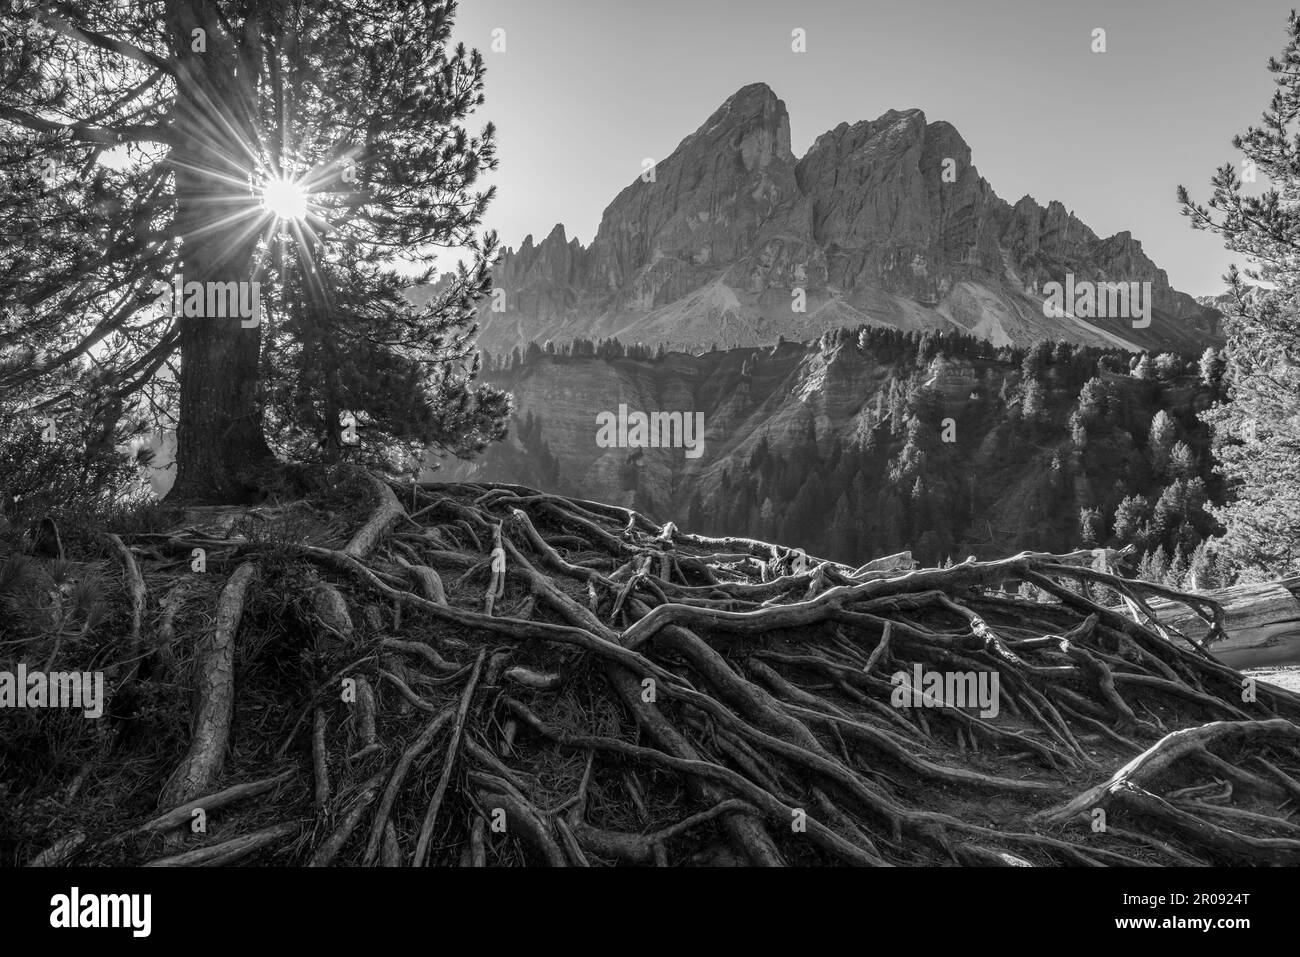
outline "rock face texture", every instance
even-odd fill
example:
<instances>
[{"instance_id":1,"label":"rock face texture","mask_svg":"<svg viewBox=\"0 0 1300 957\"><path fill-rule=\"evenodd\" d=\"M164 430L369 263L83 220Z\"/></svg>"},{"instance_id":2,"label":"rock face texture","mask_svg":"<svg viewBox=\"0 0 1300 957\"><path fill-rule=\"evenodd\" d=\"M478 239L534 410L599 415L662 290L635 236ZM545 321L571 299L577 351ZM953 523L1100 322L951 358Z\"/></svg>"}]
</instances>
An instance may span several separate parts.
<instances>
[{"instance_id":1,"label":"rock face texture","mask_svg":"<svg viewBox=\"0 0 1300 957\"><path fill-rule=\"evenodd\" d=\"M534 355L519 367L487 373L488 381L513 393L517 406L509 437L470 462L446 458L427 478L515 483L636 508L708 533L759 536L816 551L834 526L840 493L851 495L845 517L864 537L860 560L908 547L936 562L947 555L992 557L1024 549L1067 549L1078 545L1080 507L1113 508L1128 493L1159 499L1163 485L1153 475L1141 447L1156 409L1167 409L1186 429L1213 399L1199 384L1194 365L1169 381L1147 382L1121 370L1127 357L1112 350L1102 370L1089 357L1051 361L1036 374L1043 391L1034 420L1024 403L1025 372L1019 352L960 344L920 361L910 337L875 329L868 335L824 335L810 342L650 358ZM685 445L602 444L600 415L629 411L702 414L703 453L692 458ZM1105 405L1081 434L1073 421L1083 382L1096 375L1103 384ZM757 452L779 455L806 480L787 470L772 475ZM924 545L924 532L942 530L943 545ZM744 490L764 476L765 491ZM912 525L890 529L896 518ZM892 336L904 345L878 342Z\"/></svg>"},{"instance_id":2,"label":"rock face texture","mask_svg":"<svg viewBox=\"0 0 1300 957\"><path fill-rule=\"evenodd\" d=\"M755 446L763 439L774 449L794 453L811 430L821 437L837 436L847 444L860 443L870 431L897 369L893 363L853 348L822 348L820 344L788 342L772 348L727 350L694 355L672 353L653 361L538 355L516 370L487 375L487 380L515 395L515 421L509 438L470 462L445 458L436 478L449 481L508 481L580 494L606 503L643 507L655 515L685 515L690 498L699 494L706 506L718 505L722 473L743 474ZM691 459L682 448L601 448L597 442L597 413L622 406L634 411L702 411L706 425L703 456ZM998 364L962 361L944 363L945 374L930 384L938 402L955 410L966 407L972 390L996 395L1002 378L984 371ZM554 456L558 474L540 474L539 459ZM538 423L536 442L517 424L532 416ZM1011 375L1011 363L997 373Z\"/></svg>"},{"instance_id":3,"label":"rock face texture","mask_svg":"<svg viewBox=\"0 0 1300 957\"><path fill-rule=\"evenodd\" d=\"M1043 207L1027 195L1013 206L998 197L972 164L970 148L951 124L929 121L921 110L890 111L875 120L841 124L820 136L802 159L792 154L787 107L765 84L755 83L736 92L669 156L624 189L608 206L590 247L568 239L561 224L537 245L530 235L518 249L506 249L493 273L503 310L486 301L480 315L480 344L496 353L533 341L612 337L681 349L771 344L780 336L801 341L836 328L878 323L905 329L961 330L1000 344L1026 345L1045 338L1133 349L1175 348L1186 351L1219 341L1218 312L1177 291L1127 231L1102 239L1055 201ZM1149 327L1135 329L1130 317L1082 318L1044 316L1043 286L1064 281L1068 272L1077 280L1150 282L1154 310Z\"/></svg>"}]
</instances>

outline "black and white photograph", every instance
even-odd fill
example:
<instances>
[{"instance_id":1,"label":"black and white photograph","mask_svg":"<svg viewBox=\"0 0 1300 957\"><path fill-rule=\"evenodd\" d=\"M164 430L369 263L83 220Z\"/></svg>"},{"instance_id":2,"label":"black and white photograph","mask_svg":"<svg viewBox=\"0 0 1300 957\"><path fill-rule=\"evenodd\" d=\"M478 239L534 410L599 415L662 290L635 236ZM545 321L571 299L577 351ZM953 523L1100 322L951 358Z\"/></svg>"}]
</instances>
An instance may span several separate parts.
<instances>
[{"instance_id":1,"label":"black and white photograph","mask_svg":"<svg viewBox=\"0 0 1300 957\"><path fill-rule=\"evenodd\" d=\"M1034 913L1049 934L1241 944L1294 923L1283 893L1300 861L1300 18L1286 1L1234 0L0 0L0 925L89 942L258 938L264 915L313 909L299 940L343 946L333 907L395 933L493 899L549 908L526 942L570 940L554 919L606 911L674 900L702 924L757 923L791 894L844 895L943 936L943 897ZM611 880L541 874L541 868L619 868ZM753 875L771 867L801 872L780 886Z\"/></svg>"}]
</instances>

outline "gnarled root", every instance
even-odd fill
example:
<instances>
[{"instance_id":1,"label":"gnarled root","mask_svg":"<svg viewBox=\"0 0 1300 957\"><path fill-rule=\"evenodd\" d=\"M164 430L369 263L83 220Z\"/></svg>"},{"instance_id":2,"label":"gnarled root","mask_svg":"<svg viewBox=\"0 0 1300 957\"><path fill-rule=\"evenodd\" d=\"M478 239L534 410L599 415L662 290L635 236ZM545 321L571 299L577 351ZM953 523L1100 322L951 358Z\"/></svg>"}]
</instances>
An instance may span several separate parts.
<instances>
[{"instance_id":1,"label":"gnarled root","mask_svg":"<svg viewBox=\"0 0 1300 957\"><path fill-rule=\"evenodd\" d=\"M322 581L341 602L368 602L331 641L304 651L319 668L298 696L280 694L282 753L314 787L261 790L280 822L154 863L222 863L280 847L280 858L311 863L448 865L531 864L577 866L709 863L1038 865L1290 863L1300 860L1300 831L1277 805L1300 798L1300 697L1262 683L1243 695L1241 676L1154 622L1144 594L1185 602L1216 628L1223 616L1211 600L1120 578L1088 551L918 569L906 554L852 568L758 541L694 536L631 511L513 486L417 484L407 511L387 484L375 478L377 504L355 533L342 541L276 546L298 558L296 582ZM230 746L235 638L262 546L250 541L218 600L216 624L197 652L199 687L192 743L164 791L165 815L124 830L137 836L179 826L196 795L213 789ZM1087 589L1100 584L1122 597L1133 615L1096 603ZM1054 600L1024 603L1003 590L1027 580ZM76 844L78 857L107 845L94 839ZM251 765L242 776L282 780Z\"/></svg>"}]
</instances>

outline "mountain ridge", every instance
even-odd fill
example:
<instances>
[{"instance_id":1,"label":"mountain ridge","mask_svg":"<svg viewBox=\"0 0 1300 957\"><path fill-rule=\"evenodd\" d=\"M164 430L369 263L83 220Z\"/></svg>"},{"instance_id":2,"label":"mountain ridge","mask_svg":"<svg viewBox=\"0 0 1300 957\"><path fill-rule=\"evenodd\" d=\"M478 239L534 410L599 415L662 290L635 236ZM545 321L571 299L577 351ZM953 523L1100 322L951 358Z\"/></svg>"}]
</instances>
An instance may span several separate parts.
<instances>
[{"instance_id":1,"label":"mountain ridge","mask_svg":"<svg viewBox=\"0 0 1300 957\"><path fill-rule=\"evenodd\" d=\"M502 353L533 340L613 337L684 349L771 344L779 337L801 341L840 327L867 324L922 331L962 331L1002 345L1025 346L1047 338L1136 350L1174 348L1188 351L1219 342L1219 313L1175 289L1128 229L1102 238L1055 199L1044 206L1027 194L1013 205L1000 198L972 163L970 147L950 122L929 120L922 109L890 110L873 120L845 121L818 136L801 158L792 153L787 107L765 83L752 83L733 94L666 158L621 190L605 209L593 240L586 246L558 222L539 243L530 233L518 247L505 247L493 270L494 295L480 309L480 344ZM1129 318L1063 319L1044 315L1042 288L1069 273L1079 280L1149 282L1154 309L1150 328L1134 328ZM803 290L804 312L793 308L797 290Z\"/></svg>"}]
</instances>

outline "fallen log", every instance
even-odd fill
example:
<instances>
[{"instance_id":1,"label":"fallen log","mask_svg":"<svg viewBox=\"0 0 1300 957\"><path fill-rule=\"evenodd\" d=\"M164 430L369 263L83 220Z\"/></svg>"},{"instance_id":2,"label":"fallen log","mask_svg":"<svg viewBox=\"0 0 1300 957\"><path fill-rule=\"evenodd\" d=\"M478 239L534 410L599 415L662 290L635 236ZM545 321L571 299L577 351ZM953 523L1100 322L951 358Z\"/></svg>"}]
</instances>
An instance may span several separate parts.
<instances>
[{"instance_id":1,"label":"fallen log","mask_svg":"<svg viewBox=\"0 0 1300 957\"><path fill-rule=\"evenodd\" d=\"M1205 596L1218 601L1224 610L1226 635L1210 644L1210 649L1217 659L1233 668L1252 668L1270 665L1300 664L1300 577L1271 582L1238 585L1206 592ZM1165 599L1155 598L1147 601L1161 621L1198 640L1209 638L1211 629L1203 619L1185 606Z\"/></svg>"}]
</instances>

